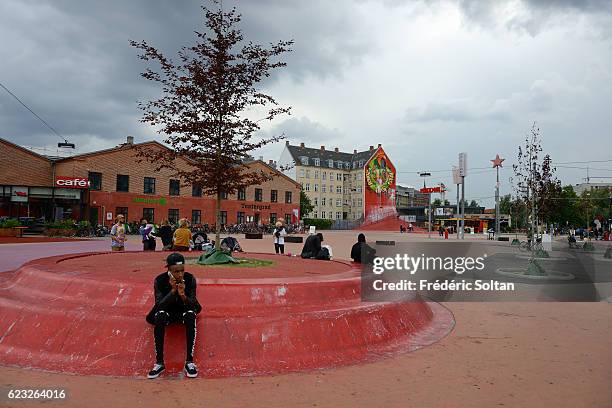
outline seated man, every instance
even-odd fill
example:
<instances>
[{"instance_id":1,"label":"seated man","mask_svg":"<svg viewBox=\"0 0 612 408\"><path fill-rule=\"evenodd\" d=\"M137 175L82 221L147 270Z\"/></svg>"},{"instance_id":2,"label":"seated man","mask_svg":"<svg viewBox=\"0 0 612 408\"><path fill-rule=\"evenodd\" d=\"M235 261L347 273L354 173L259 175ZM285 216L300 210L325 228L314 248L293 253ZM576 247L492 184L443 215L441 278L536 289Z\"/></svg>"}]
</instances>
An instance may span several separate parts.
<instances>
[{"instance_id":1,"label":"seated man","mask_svg":"<svg viewBox=\"0 0 612 408\"><path fill-rule=\"evenodd\" d=\"M365 263L367 264L372 262L376 252L376 250L368 245L364 234L360 233L358 237L357 243L354 244L351 250L351 255L350 255L354 262L359 263Z\"/></svg>"},{"instance_id":2,"label":"seated man","mask_svg":"<svg viewBox=\"0 0 612 408\"><path fill-rule=\"evenodd\" d=\"M321 233L316 233L318 234L311 235L307 238L304 244L301 255L302 258L314 258L324 260L330 260L330 253L328 248L322 248L323 236Z\"/></svg>"},{"instance_id":3,"label":"seated man","mask_svg":"<svg viewBox=\"0 0 612 408\"><path fill-rule=\"evenodd\" d=\"M154 325L154 334L156 357L156 362L153 368L148 374L148 378L157 378L164 370L164 346L165 326L171 323L180 323L185 325L187 342L186 353L185 372L188 377L192 378L197 376L197 369L193 361L196 333L196 316L202 309L196 297L196 281L193 275L184 271L184 256L178 253L172 253L166 259L167 271L155 277L154 286L155 304L146 317L147 322Z\"/></svg>"}]
</instances>

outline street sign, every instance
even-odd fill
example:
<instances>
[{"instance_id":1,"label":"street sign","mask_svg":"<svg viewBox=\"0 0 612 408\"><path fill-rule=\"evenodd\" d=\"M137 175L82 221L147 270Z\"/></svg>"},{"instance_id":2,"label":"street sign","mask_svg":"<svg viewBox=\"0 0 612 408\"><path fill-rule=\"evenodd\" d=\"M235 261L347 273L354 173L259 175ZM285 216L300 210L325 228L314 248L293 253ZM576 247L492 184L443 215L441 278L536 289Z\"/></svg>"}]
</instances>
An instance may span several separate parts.
<instances>
[{"instance_id":1,"label":"street sign","mask_svg":"<svg viewBox=\"0 0 612 408\"><path fill-rule=\"evenodd\" d=\"M463 152L459 154L459 174L462 178L463 177L467 176L467 153Z\"/></svg>"},{"instance_id":2,"label":"street sign","mask_svg":"<svg viewBox=\"0 0 612 408\"><path fill-rule=\"evenodd\" d=\"M453 184L457 185L460 184L461 184L461 177L459 173L459 167L455 166L453 166L452 172L453 180Z\"/></svg>"}]
</instances>

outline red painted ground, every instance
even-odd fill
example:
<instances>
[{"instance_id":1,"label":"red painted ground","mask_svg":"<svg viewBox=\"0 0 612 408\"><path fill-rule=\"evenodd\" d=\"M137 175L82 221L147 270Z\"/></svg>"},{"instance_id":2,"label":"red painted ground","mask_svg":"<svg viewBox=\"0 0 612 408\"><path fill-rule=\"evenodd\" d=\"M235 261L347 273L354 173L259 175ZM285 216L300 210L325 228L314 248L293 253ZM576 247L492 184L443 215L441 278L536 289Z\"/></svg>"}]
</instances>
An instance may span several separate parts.
<instances>
[{"instance_id":1,"label":"red painted ground","mask_svg":"<svg viewBox=\"0 0 612 408\"><path fill-rule=\"evenodd\" d=\"M204 308L198 319L198 336L195 355L202 377L217 377L268 374L338 366L374 360L423 347L437 341L452 329L454 322L451 313L437 304L424 302L417 298L400 302L365 303L360 301L360 282L358 271L348 262L315 261L261 254L246 254L251 257L277 260L279 270L274 277L269 276L274 270L200 268L189 264L186 269L198 275L198 297ZM152 281L162 270L160 263L166 254L132 253L107 253L98 255L52 257L29 262L15 273L6 274L0 283L0 334L0 364L73 373L141 377L147 372L154 359L152 328L143 318L153 304ZM185 340L182 327L170 326L166 339L166 364L170 374L180 372L184 359Z\"/></svg>"},{"instance_id":2,"label":"red painted ground","mask_svg":"<svg viewBox=\"0 0 612 408\"><path fill-rule=\"evenodd\" d=\"M409 223L395 217L391 217L380 221L358 227L358 230L367 231L385 231L400 232L400 224L407 228ZM427 231L421 228L417 227L413 225L413 233L426 233Z\"/></svg>"},{"instance_id":3,"label":"red painted ground","mask_svg":"<svg viewBox=\"0 0 612 408\"><path fill-rule=\"evenodd\" d=\"M58 242L84 241L88 239L80 238L68 238L50 237L38 236L34 237L28 236L22 237L0 237L0 244L19 243L35 243Z\"/></svg>"}]
</instances>

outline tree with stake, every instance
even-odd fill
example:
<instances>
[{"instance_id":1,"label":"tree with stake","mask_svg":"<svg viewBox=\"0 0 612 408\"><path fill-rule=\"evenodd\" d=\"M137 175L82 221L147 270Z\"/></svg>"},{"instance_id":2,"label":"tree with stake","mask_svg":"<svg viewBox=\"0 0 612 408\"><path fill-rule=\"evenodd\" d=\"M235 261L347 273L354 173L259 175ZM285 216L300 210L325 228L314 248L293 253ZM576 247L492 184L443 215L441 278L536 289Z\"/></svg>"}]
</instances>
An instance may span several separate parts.
<instances>
[{"instance_id":1,"label":"tree with stake","mask_svg":"<svg viewBox=\"0 0 612 408\"><path fill-rule=\"evenodd\" d=\"M251 43L243 43L243 35L237 27L241 19L235 8L226 13L221 9L211 10L203 6L205 17L204 22L208 32L195 32L196 40L193 46L181 48L178 54L179 63L175 63L145 41L130 41L131 45L140 50L140 60L158 62L159 70L148 68L140 75L160 85L164 95L158 99L138 103L144 114L141 121L159 128L158 132L165 136L164 142L171 147L172 153L149 148L139 148L136 155L141 160L146 160L154 164L157 169L169 169L185 183L201 187L203 194L216 197L216 249L220 249L221 207L222 197L235 193L238 189L270 180L271 174L252 170L247 165L251 152L263 146L284 139L283 134L265 139L254 140L254 135L260 128L258 122L272 119L281 114L290 114L290 107L280 107L276 100L257 87L261 80L270 76L271 71L287 65L275 58L290 50L293 41L280 41L267 48ZM245 117L255 109L266 110L265 117L257 121ZM179 165L177 159L184 157L190 164L189 169Z\"/></svg>"}]
</instances>

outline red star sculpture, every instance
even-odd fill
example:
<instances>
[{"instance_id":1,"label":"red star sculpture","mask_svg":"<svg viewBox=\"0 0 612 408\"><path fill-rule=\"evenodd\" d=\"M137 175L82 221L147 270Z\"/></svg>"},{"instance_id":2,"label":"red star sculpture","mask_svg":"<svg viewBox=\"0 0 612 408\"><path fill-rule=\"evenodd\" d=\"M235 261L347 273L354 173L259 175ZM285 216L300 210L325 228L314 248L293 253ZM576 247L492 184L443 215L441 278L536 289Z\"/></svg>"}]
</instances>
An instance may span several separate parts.
<instances>
[{"instance_id":1,"label":"red star sculpture","mask_svg":"<svg viewBox=\"0 0 612 408\"><path fill-rule=\"evenodd\" d=\"M493 168L499 167L503 167L502 162L506 159L500 158L499 154L496 154L496 158L490 161L493 163Z\"/></svg>"}]
</instances>

